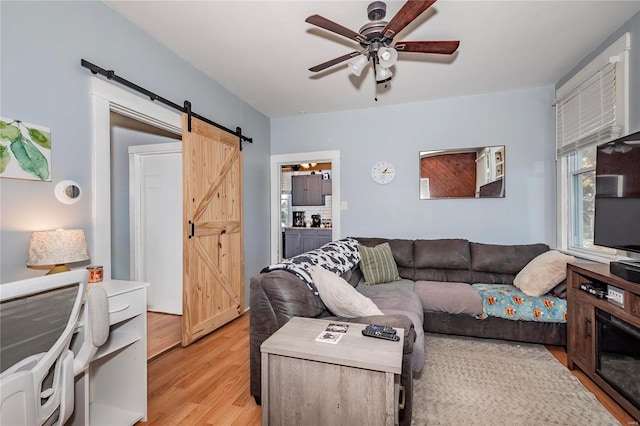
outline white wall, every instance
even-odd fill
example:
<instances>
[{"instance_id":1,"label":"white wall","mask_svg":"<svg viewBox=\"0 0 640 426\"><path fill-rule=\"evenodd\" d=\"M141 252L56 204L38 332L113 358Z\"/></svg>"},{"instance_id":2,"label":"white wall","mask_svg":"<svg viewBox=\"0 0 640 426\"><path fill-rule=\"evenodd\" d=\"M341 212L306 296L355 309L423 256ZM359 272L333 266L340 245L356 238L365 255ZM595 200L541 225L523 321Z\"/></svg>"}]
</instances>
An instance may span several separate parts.
<instances>
[{"instance_id":1,"label":"white wall","mask_svg":"<svg viewBox=\"0 0 640 426\"><path fill-rule=\"evenodd\" d=\"M380 106L368 109L273 119L271 125L271 155L278 154L339 149L341 153L342 200L347 202L348 209L342 212L342 236L379 236L401 238L465 238L486 243L517 244L543 242L555 246L555 141L554 88L550 86L531 89L394 106ZM506 145L506 197L502 199L419 200L419 151L436 149ZM371 166L379 160L389 160L396 168L396 178L389 185L378 185L370 177Z\"/></svg>"}]
</instances>

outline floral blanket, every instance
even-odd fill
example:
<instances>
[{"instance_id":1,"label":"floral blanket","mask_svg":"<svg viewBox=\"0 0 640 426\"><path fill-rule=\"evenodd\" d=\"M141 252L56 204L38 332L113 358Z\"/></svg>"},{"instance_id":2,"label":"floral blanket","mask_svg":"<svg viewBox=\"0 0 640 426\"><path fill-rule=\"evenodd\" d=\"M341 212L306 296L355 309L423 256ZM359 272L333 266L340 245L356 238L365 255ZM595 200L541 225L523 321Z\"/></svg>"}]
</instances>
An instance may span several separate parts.
<instances>
[{"instance_id":1,"label":"floral blanket","mask_svg":"<svg viewBox=\"0 0 640 426\"><path fill-rule=\"evenodd\" d=\"M484 319L488 316L492 316L514 320L565 323L567 316L567 310L566 300L548 295L537 297L526 296L520 289L512 285L478 284L473 284L473 288L481 295L483 302L483 314L476 317L480 319Z\"/></svg>"},{"instance_id":2,"label":"floral blanket","mask_svg":"<svg viewBox=\"0 0 640 426\"><path fill-rule=\"evenodd\" d=\"M349 270L359 263L360 259L360 255L358 249L359 242L355 239L351 238L344 238L346 239L330 242L318 248L284 260L280 263L266 267L260 273L264 273L275 270L284 270L293 273L306 283L307 287L317 295L318 293L311 277L309 267L313 265L317 265L337 274L340 275Z\"/></svg>"}]
</instances>

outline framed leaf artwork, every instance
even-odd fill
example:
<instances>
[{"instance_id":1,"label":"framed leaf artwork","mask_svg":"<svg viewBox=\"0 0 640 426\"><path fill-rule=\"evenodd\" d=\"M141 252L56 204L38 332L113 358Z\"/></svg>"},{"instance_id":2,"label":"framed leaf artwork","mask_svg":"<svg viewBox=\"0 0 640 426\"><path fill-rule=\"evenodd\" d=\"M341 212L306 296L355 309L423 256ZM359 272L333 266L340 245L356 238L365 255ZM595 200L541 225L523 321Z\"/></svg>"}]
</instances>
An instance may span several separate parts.
<instances>
[{"instance_id":1,"label":"framed leaf artwork","mask_svg":"<svg viewBox=\"0 0 640 426\"><path fill-rule=\"evenodd\" d=\"M0 117L0 177L7 178L23 179L45 181L51 181L51 136L49 128L28 123L18 120Z\"/></svg>"}]
</instances>

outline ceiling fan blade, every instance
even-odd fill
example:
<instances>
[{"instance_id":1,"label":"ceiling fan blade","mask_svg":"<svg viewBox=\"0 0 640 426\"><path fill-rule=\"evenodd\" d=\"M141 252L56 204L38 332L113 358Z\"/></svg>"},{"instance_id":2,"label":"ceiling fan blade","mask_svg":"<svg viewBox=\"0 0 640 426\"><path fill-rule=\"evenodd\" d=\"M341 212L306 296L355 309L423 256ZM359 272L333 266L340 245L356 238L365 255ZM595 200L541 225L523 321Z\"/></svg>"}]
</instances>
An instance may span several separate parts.
<instances>
[{"instance_id":1,"label":"ceiling fan blade","mask_svg":"<svg viewBox=\"0 0 640 426\"><path fill-rule=\"evenodd\" d=\"M327 68L337 64L345 61L361 54L360 52L355 51L345 55L335 58L331 60L315 66L309 69L309 71L316 72L321 71Z\"/></svg>"},{"instance_id":2,"label":"ceiling fan blade","mask_svg":"<svg viewBox=\"0 0 640 426\"><path fill-rule=\"evenodd\" d=\"M385 27L380 34L392 38L433 4L437 0L426 0L422 1L416 0L408 0Z\"/></svg>"},{"instance_id":3,"label":"ceiling fan blade","mask_svg":"<svg viewBox=\"0 0 640 426\"><path fill-rule=\"evenodd\" d=\"M460 41L399 41L394 46L397 51L402 52L418 52L423 53L446 54L453 54L457 49L459 47Z\"/></svg>"},{"instance_id":4,"label":"ceiling fan blade","mask_svg":"<svg viewBox=\"0 0 640 426\"><path fill-rule=\"evenodd\" d=\"M366 36L349 29L341 25L327 19L319 15L313 15L307 18L305 22L312 24L327 30L343 36L358 42L364 41L368 40Z\"/></svg>"}]
</instances>

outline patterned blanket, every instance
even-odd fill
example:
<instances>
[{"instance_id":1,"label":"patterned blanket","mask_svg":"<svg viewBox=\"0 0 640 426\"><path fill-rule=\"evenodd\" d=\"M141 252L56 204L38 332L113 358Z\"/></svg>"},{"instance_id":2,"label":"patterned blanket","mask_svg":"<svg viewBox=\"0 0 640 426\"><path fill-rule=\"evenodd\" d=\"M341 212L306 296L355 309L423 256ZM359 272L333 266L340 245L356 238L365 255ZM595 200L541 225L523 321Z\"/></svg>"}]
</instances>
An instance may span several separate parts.
<instances>
[{"instance_id":1,"label":"patterned blanket","mask_svg":"<svg viewBox=\"0 0 640 426\"><path fill-rule=\"evenodd\" d=\"M284 260L280 263L266 267L260 273L264 273L275 270L284 270L293 273L303 280L311 291L318 295L318 292L314 284L310 274L310 266L317 265L337 274L340 275L356 266L360 260L360 255L357 248L359 243L356 239L350 238L330 242L318 248Z\"/></svg>"},{"instance_id":2,"label":"patterned blanket","mask_svg":"<svg viewBox=\"0 0 640 426\"><path fill-rule=\"evenodd\" d=\"M567 316L567 310L566 300L548 295L537 297L526 296L520 289L512 285L478 284L473 284L472 287L481 295L483 302L483 314L476 317L483 320L488 316L492 316L514 320L565 323Z\"/></svg>"}]
</instances>

